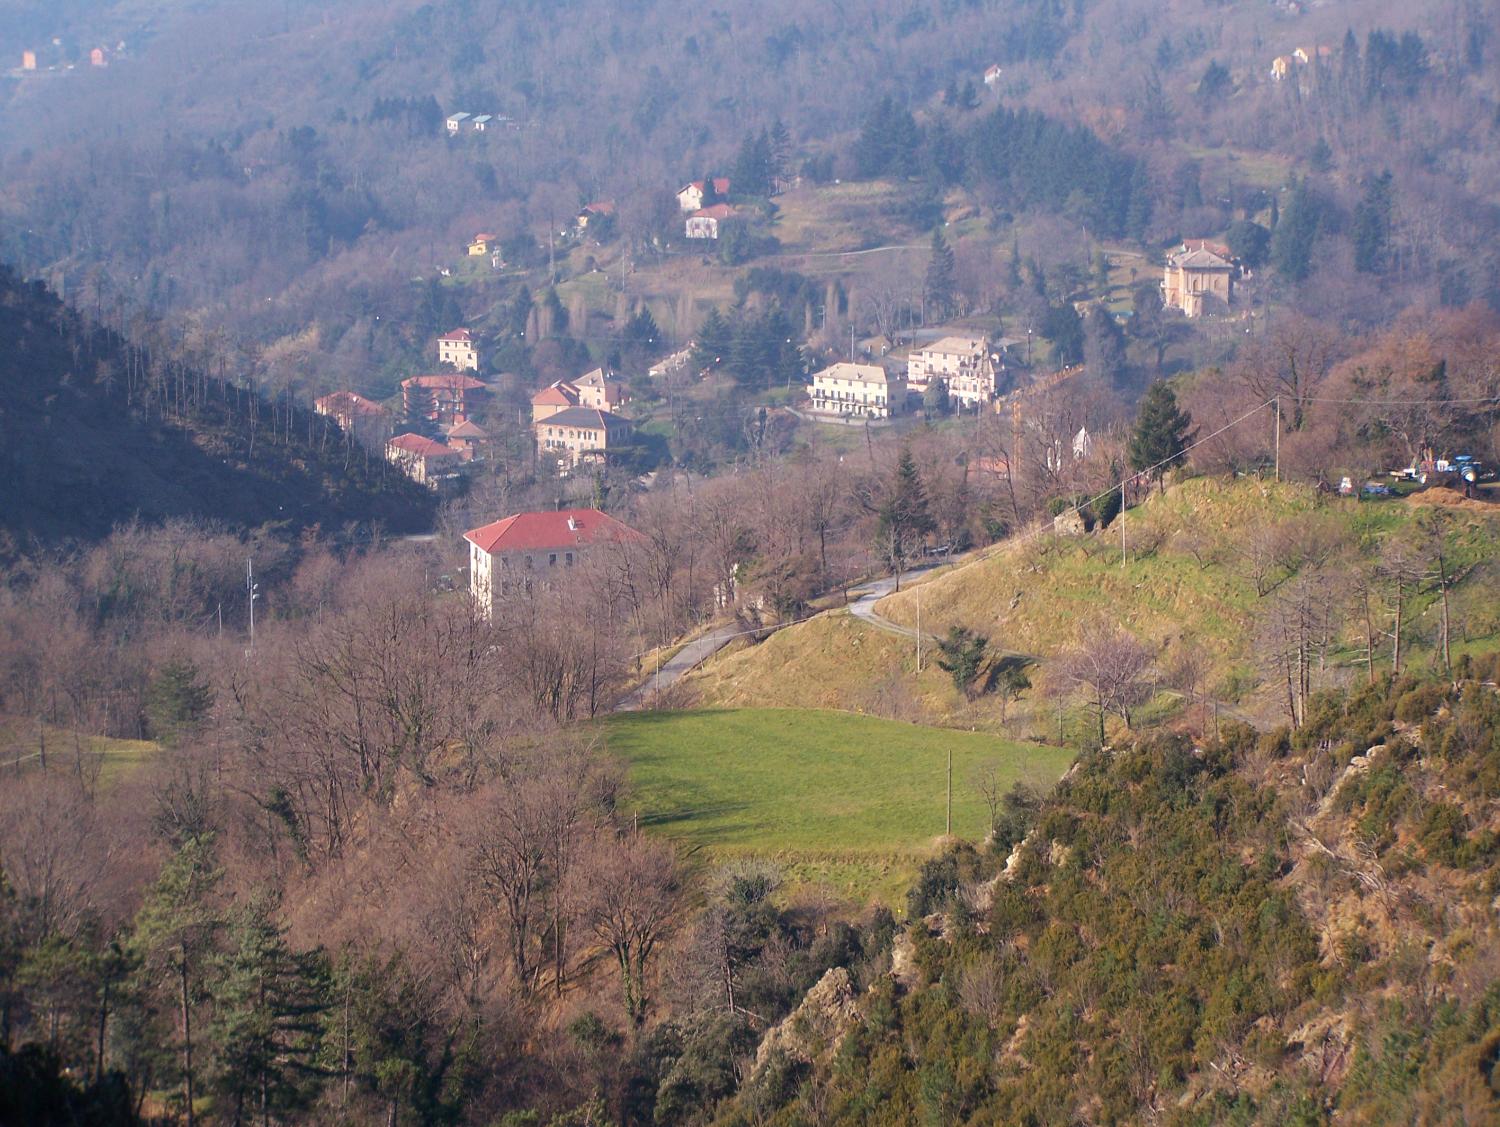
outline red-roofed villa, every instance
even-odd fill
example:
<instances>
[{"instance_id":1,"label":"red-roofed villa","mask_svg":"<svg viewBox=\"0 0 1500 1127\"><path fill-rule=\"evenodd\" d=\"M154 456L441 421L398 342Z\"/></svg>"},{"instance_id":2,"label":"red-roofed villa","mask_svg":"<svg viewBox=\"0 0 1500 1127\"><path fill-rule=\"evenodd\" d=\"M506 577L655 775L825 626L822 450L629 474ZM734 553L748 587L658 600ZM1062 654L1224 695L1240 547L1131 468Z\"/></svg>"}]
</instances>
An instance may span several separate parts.
<instances>
[{"instance_id":1,"label":"red-roofed villa","mask_svg":"<svg viewBox=\"0 0 1500 1127\"><path fill-rule=\"evenodd\" d=\"M525 588L538 578L545 582L578 563L589 550L604 544L626 544L642 542L645 538L629 526L594 508L519 513L464 533L470 547L470 591L476 605L487 617L493 614L496 597L518 586Z\"/></svg>"}]
</instances>

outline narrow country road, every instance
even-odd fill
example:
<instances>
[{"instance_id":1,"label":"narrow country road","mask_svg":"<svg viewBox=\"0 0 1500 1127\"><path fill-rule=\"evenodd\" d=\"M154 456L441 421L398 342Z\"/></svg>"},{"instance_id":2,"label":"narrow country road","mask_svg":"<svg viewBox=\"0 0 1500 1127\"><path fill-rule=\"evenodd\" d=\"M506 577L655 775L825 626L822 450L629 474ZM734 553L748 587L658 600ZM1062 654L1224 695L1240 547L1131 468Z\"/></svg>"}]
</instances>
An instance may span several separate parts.
<instances>
[{"instance_id":1,"label":"narrow country road","mask_svg":"<svg viewBox=\"0 0 1500 1127\"><path fill-rule=\"evenodd\" d=\"M656 695L667 690L685 675L717 652L742 631L737 623L730 623L688 643L656 671L652 672L643 683L621 700L616 706L615 711L636 711L647 707Z\"/></svg>"},{"instance_id":2,"label":"narrow country road","mask_svg":"<svg viewBox=\"0 0 1500 1127\"><path fill-rule=\"evenodd\" d=\"M892 575L862 585L854 590L858 597L849 607L850 613L868 624L892 634L913 639L917 638L917 631L893 622L877 614L874 608L877 602L896 590L897 578ZM934 568L930 565L904 572L900 578L902 582L909 582L922 576ZM934 638L928 631L922 631L924 638Z\"/></svg>"}]
</instances>

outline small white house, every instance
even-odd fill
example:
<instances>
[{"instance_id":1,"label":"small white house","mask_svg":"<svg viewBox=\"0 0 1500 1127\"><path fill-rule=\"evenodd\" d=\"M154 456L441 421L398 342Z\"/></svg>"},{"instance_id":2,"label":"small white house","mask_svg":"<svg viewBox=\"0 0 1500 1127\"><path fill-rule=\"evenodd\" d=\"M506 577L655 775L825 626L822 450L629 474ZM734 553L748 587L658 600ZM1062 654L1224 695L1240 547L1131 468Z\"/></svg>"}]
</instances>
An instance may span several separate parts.
<instances>
[{"instance_id":1,"label":"small white house","mask_svg":"<svg viewBox=\"0 0 1500 1127\"><path fill-rule=\"evenodd\" d=\"M446 122L447 132L451 135L456 135L462 127L464 122L472 116L467 112L457 112L447 117Z\"/></svg>"},{"instance_id":2,"label":"small white house","mask_svg":"<svg viewBox=\"0 0 1500 1127\"><path fill-rule=\"evenodd\" d=\"M479 114L470 119L470 125L475 132L484 132L489 124L492 120L492 116L488 114Z\"/></svg>"}]
</instances>

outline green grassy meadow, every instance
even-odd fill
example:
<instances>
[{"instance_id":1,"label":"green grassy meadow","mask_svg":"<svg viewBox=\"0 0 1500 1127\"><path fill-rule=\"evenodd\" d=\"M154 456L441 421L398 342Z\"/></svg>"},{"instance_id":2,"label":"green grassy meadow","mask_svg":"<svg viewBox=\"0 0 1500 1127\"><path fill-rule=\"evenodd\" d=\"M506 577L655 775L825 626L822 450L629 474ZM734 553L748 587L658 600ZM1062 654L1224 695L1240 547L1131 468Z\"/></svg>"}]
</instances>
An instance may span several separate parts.
<instances>
[{"instance_id":1,"label":"green grassy meadow","mask_svg":"<svg viewBox=\"0 0 1500 1127\"><path fill-rule=\"evenodd\" d=\"M987 832L987 809L971 780L976 767L993 761L1005 788L1019 780L1046 790L1057 780L1073 758L1070 750L1000 739L992 735L919 726L850 713L799 709L711 709L691 712L645 712L617 715L604 721L610 748L626 762L632 787L630 800L643 825L665 833L712 860L752 855L780 862L794 885L821 886L840 897L898 905L921 860L930 855L944 831L946 757L953 751L954 833L975 840Z\"/></svg>"}]
</instances>

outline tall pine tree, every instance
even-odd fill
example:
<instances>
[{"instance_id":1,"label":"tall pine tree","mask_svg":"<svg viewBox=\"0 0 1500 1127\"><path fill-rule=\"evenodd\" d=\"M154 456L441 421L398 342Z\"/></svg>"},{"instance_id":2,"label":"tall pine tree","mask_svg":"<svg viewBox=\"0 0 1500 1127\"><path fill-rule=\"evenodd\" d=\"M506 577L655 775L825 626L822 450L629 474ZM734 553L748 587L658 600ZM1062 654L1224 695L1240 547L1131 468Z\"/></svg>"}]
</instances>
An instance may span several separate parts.
<instances>
[{"instance_id":1,"label":"tall pine tree","mask_svg":"<svg viewBox=\"0 0 1500 1127\"><path fill-rule=\"evenodd\" d=\"M1128 452L1130 468L1138 473L1147 473L1161 488L1164 472L1185 460L1186 450L1193 437L1191 416L1179 407L1174 393L1166 381L1158 380L1151 384L1139 407L1135 428L1129 443Z\"/></svg>"},{"instance_id":2,"label":"tall pine tree","mask_svg":"<svg viewBox=\"0 0 1500 1127\"><path fill-rule=\"evenodd\" d=\"M956 292L956 266L954 253L939 230L934 231L925 279L926 302L936 313L939 318L946 318L953 309Z\"/></svg>"}]
</instances>

